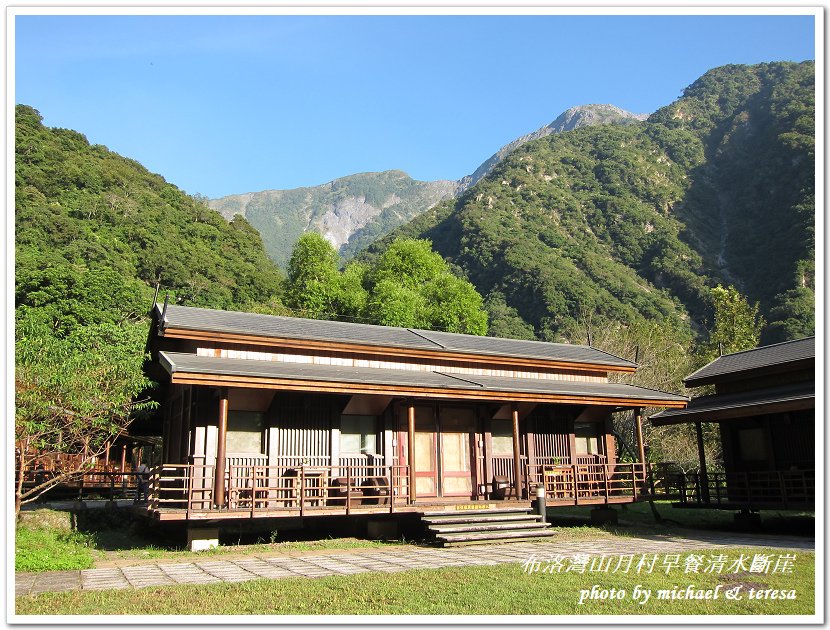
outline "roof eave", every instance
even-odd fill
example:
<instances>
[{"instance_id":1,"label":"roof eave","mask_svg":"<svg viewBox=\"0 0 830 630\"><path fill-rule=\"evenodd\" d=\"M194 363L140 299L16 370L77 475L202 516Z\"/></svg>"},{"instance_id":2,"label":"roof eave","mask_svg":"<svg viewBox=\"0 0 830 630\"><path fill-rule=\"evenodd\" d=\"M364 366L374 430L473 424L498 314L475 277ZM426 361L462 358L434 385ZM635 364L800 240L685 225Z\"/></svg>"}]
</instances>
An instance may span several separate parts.
<instances>
[{"instance_id":1,"label":"roof eave","mask_svg":"<svg viewBox=\"0 0 830 630\"><path fill-rule=\"evenodd\" d=\"M558 369L628 373L636 372L636 364L629 362L625 365L533 358L524 359L520 357L507 355L471 353L454 350L415 349L381 345L341 343L328 340L320 341L305 339L273 337L232 333L206 329L188 328L169 325L163 329L159 329L159 335L164 337L207 341L221 341L254 345L288 347L298 349L309 349L367 353L388 356L435 358L452 358L462 361L511 365L522 367L540 367Z\"/></svg>"},{"instance_id":2,"label":"roof eave","mask_svg":"<svg viewBox=\"0 0 830 630\"><path fill-rule=\"evenodd\" d=\"M583 394L536 393L504 390L449 388L442 388L307 380L301 379L282 379L253 376L207 374L196 372L173 371L170 383L222 387L234 387L322 393L362 394L443 399L484 400L499 402L519 402L602 405L624 409L643 407L684 408L688 401L676 398L660 399L630 398Z\"/></svg>"},{"instance_id":3,"label":"roof eave","mask_svg":"<svg viewBox=\"0 0 830 630\"><path fill-rule=\"evenodd\" d=\"M790 399L771 402L762 402L716 408L704 408L697 410L690 408L678 410L672 409L655 414L649 418L653 426L663 426L689 423L694 422L721 422L764 414L783 413L814 408L815 404L814 396L805 395L803 396L795 396Z\"/></svg>"},{"instance_id":4,"label":"roof eave","mask_svg":"<svg viewBox=\"0 0 830 630\"><path fill-rule=\"evenodd\" d=\"M703 376L695 379L695 375L709 365L705 366L683 380L684 385L690 388L719 383L745 380L762 376L796 371L813 367L815 362L814 358L802 358L794 360L753 367L753 368Z\"/></svg>"}]
</instances>

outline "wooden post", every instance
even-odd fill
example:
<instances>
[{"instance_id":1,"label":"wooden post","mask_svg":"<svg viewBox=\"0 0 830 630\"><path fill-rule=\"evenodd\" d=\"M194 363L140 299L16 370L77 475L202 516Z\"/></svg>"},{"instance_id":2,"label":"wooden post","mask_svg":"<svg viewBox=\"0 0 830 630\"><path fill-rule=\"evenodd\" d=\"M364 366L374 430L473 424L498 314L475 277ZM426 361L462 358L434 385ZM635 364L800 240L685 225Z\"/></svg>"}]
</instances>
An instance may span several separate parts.
<instances>
[{"instance_id":1,"label":"wooden post","mask_svg":"<svg viewBox=\"0 0 830 630\"><path fill-rule=\"evenodd\" d=\"M638 452L639 462L642 466L643 476L643 482L645 479L645 454L642 424L642 409L638 407L634 409L635 426L635 430ZM637 482L637 476L635 473L633 476L635 486Z\"/></svg>"},{"instance_id":2,"label":"wooden post","mask_svg":"<svg viewBox=\"0 0 830 630\"><path fill-rule=\"evenodd\" d=\"M346 470L347 470L346 484L346 514L348 515L350 514L351 492L351 484L352 486L351 477L351 466L348 466Z\"/></svg>"},{"instance_id":3,"label":"wooden post","mask_svg":"<svg viewBox=\"0 0 830 630\"><path fill-rule=\"evenodd\" d=\"M634 408L635 422L635 429L638 451L639 463L645 464L645 454L643 437L641 408Z\"/></svg>"},{"instance_id":4,"label":"wooden post","mask_svg":"<svg viewBox=\"0 0 830 630\"><path fill-rule=\"evenodd\" d=\"M110 446L111 446L109 441L108 440L105 444L105 461L104 463L105 471L109 464L110 454Z\"/></svg>"},{"instance_id":5,"label":"wooden post","mask_svg":"<svg viewBox=\"0 0 830 630\"><path fill-rule=\"evenodd\" d=\"M416 481L415 458L415 406L410 402L407 407L408 429L408 455L409 477L408 483L409 487L409 504L413 503L416 499Z\"/></svg>"},{"instance_id":6,"label":"wooden post","mask_svg":"<svg viewBox=\"0 0 830 630\"><path fill-rule=\"evenodd\" d=\"M571 472L573 483L573 489L574 505L579 505L579 483L577 474L578 472L576 463L571 463Z\"/></svg>"},{"instance_id":7,"label":"wooden post","mask_svg":"<svg viewBox=\"0 0 830 630\"><path fill-rule=\"evenodd\" d=\"M700 496L703 502L707 504L710 502L708 482L708 477L706 467L706 462L701 422L695 422L695 426L700 466L700 471L699 475L701 492Z\"/></svg>"},{"instance_id":8,"label":"wooden post","mask_svg":"<svg viewBox=\"0 0 830 630\"><path fill-rule=\"evenodd\" d=\"M637 464L632 464L632 485L633 499L636 503L637 499Z\"/></svg>"},{"instance_id":9,"label":"wooden post","mask_svg":"<svg viewBox=\"0 0 830 630\"><path fill-rule=\"evenodd\" d=\"M609 469L607 463L604 466L604 483L605 503L608 504L609 500Z\"/></svg>"},{"instance_id":10,"label":"wooden post","mask_svg":"<svg viewBox=\"0 0 830 630\"><path fill-rule=\"evenodd\" d=\"M122 447L121 464L121 468L122 476L126 471L126 456L127 446L125 443Z\"/></svg>"},{"instance_id":11,"label":"wooden post","mask_svg":"<svg viewBox=\"0 0 830 630\"><path fill-rule=\"evenodd\" d=\"M225 472L226 446L228 411L228 389L223 387L220 391L218 425L218 439L214 481L214 505L217 507L223 507L225 502L225 486L224 482Z\"/></svg>"},{"instance_id":12,"label":"wooden post","mask_svg":"<svg viewBox=\"0 0 830 630\"><path fill-rule=\"evenodd\" d=\"M521 491L522 485L521 465L520 446L519 423L519 414L517 406L514 403L512 410L512 424L513 440L514 462L514 484L517 500L520 500L522 495Z\"/></svg>"}]
</instances>

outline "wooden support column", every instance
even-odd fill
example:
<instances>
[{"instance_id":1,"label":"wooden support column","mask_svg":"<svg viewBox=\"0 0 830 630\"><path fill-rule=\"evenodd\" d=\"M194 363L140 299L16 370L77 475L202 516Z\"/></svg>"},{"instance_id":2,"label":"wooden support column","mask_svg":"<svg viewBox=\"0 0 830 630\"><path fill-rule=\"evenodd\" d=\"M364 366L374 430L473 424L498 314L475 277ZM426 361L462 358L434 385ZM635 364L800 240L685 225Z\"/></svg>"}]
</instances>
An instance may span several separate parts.
<instances>
[{"instance_id":1,"label":"wooden support column","mask_svg":"<svg viewBox=\"0 0 830 630\"><path fill-rule=\"evenodd\" d=\"M125 472L126 460L126 456L127 446L125 443L122 447L121 462L121 473Z\"/></svg>"},{"instance_id":2,"label":"wooden support column","mask_svg":"<svg viewBox=\"0 0 830 630\"><path fill-rule=\"evenodd\" d=\"M105 460L104 464L105 468L109 465L110 453L110 449L111 445L109 441L108 440L105 444Z\"/></svg>"},{"instance_id":3,"label":"wooden support column","mask_svg":"<svg viewBox=\"0 0 830 630\"><path fill-rule=\"evenodd\" d=\"M407 458L409 469L408 486L409 484L409 502L412 503L416 500L416 481L415 458L415 409L414 405L410 401L407 405L408 435L407 445L408 449L408 454Z\"/></svg>"},{"instance_id":4,"label":"wooden support column","mask_svg":"<svg viewBox=\"0 0 830 630\"><path fill-rule=\"evenodd\" d=\"M520 444L519 421L519 414L517 406L514 404L512 408L512 423L514 462L514 485L517 499L521 499L522 479L521 463Z\"/></svg>"},{"instance_id":5,"label":"wooden support column","mask_svg":"<svg viewBox=\"0 0 830 630\"><path fill-rule=\"evenodd\" d=\"M635 429L638 452L639 461L642 465L642 472L643 476L640 480L644 485L647 477L647 468L645 454L642 424L642 409L638 407L634 409ZM638 481L636 471L633 471L633 481L635 488L635 496L636 494L636 485Z\"/></svg>"},{"instance_id":6,"label":"wooden support column","mask_svg":"<svg viewBox=\"0 0 830 630\"><path fill-rule=\"evenodd\" d=\"M642 411L639 407L634 409L635 427L635 431L638 451L638 455L640 463L645 464L646 460L645 455L642 425Z\"/></svg>"},{"instance_id":7,"label":"wooden support column","mask_svg":"<svg viewBox=\"0 0 830 630\"><path fill-rule=\"evenodd\" d=\"M225 472L226 446L228 411L229 405L227 388L221 388L220 392L218 422L218 439L214 481L213 501L215 506L219 507L223 507L225 503L225 486L224 482Z\"/></svg>"},{"instance_id":8,"label":"wooden support column","mask_svg":"<svg viewBox=\"0 0 830 630\"><path fill-rule=\"evenodd\" d=\"M702 428L701 422L695 422L695 426L700 466L700 470L699 474L701 493L701 498L703 502L708 504L710 500L708 484L708 476L706 468L706 462Z\"/></svg>"}]
</instances>

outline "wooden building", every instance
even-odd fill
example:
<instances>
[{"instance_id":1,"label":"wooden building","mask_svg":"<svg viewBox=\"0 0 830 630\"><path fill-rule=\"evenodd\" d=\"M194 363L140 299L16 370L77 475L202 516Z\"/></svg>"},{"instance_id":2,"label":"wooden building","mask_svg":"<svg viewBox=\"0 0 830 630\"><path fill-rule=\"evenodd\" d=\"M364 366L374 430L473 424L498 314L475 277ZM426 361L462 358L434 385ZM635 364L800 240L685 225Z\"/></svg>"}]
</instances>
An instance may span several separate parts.
<instances>
[{"instance_id":1,"label":"wooden building","mask_svg":"<svg viewBox=\"0 0 830 630\"><path fill-rule=\"evenodd\" d=\"M815 439L815 337L761 347L756 349L721 356L686 378L684 382L687 387L714 386L715 394L694 397L687 408L666 410L650 417L652 424L657 426L681 423L695 423L699 443L700 471L690 483L684 484L689 494L681 493L681 502L736 509L753 510L765 508L814 509L816 448ZM702 443L702 423L718 423L722 445L724 472L708 471Z\"/></svg>"},{"instance_id":2,"label":"wooden building","mask_svg":"<svg viewBox=\"0 0 830 630\"><path fill-rule=\"evenodd\" d=\"M589 347L194 308L155 305L149 345L153 359L153 378L162 384L164 465L155 472L151 489L151 513L161 519L203 519L442 511L529 505L537 484L546 484L548 505L604 504L634 501L648 493L643 463L618 463L610 416L617 411L648 406L684 408L688 398L629 385L609 383L608 374L634 372L636 364Z\"/></svg>"}]
</instances>

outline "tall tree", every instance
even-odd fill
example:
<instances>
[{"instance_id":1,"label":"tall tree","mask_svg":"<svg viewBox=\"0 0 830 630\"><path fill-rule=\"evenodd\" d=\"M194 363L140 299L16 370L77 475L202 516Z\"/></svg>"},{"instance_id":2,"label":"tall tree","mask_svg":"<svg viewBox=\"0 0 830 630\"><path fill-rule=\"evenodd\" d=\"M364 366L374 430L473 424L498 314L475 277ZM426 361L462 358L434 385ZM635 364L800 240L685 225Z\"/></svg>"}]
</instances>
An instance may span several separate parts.
<instances>
[{"instance_id":1,"label":"tall tree","mask_svg":"<svg viewBox=\"0 0 830 630\"><path fill-rule=\"evenodd\" d=\"M367 271L367 283L369 287L368 315L378 324L424 328L481 335L487 333L487 315L482 298L470 282L453 274L447 262L432 250L430 241L422 239L399 239L392 243Z\"/></svg>"},{"instance_id":2,"label":"tall tree","mask_svg":"<svg viewBox=\"0 0 830 630\"><path fill-rule=\"evenodd\" d=\"M759 312L759 304L750 305L745 297L733 286L725 287L718 285L710 290L715 309L714 326L710 334L708 343L704 347L704 358L711 360L721 353L726 354L751 349L757 347L760 340L761 331L765 323Z\"/></svg>"},{"instance_id":3,"label":"tall tree","mask_svg":"<svg viewBox=\"0 0 830 630\"><path fill-rule=\"evenodd\" d=\"M370 264L352 262L342 271L337 270L337 254L333 246L320 235L311 232L303 235L298 241L291 256L285 302L298 315L315 318L356 319L380 325L422 328L482 335L487 332L487 316L482 297L468 281L453 274L447 262L431 249L431 244L428 240L401 239L394 242L384 253Z\"/></svg>"},{"instance_id":4,"label":"tall tree","mask_svg":"<svg viewBox=\"0 0 830 630\"><path fill-rule=\"evenodd\" d=\"M311 318L321 318L334 312L334 305L339 277L338 264L338 255L334 248L325 238L314 232L307 232L299 238L294 248L289 262L286 301L288 306Z\"/></svg>"},{"instance_id":5,"label":"tall tree","mask_svg":"<svg viewBox=\"0 0 830 630\"><path fill-rule=\"evenodd\" d=\"M83 473L114 439L125 432L134 414L154 408L155 404L145 394L152 384L141 371L145 357L142 350L147 335L144 325L103 323L78 326L64 337L55 335L50 317L47 311L30 309L20 312L16 322L15 419L16 472L15 507L17 514L22 504L32 501L53 487ZM58 455L83 455L82 459L70 458L68 467L51 469L48 477L35 477L33 485L24 485L26 471L32 469L37 461L55 460Z\"/></svg>"}]
</instances>

